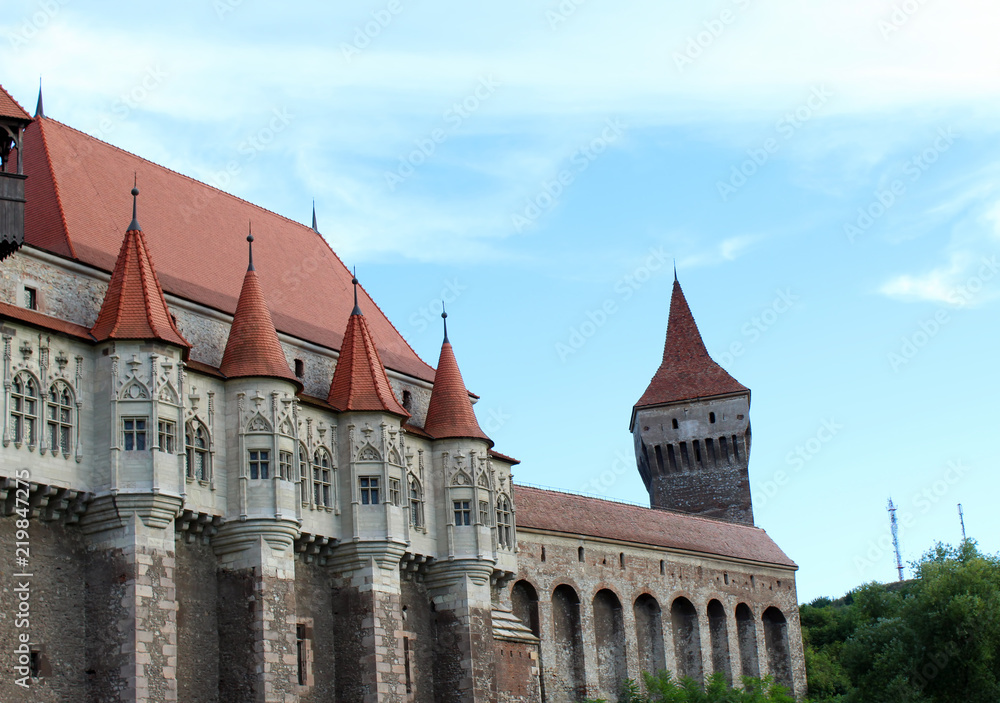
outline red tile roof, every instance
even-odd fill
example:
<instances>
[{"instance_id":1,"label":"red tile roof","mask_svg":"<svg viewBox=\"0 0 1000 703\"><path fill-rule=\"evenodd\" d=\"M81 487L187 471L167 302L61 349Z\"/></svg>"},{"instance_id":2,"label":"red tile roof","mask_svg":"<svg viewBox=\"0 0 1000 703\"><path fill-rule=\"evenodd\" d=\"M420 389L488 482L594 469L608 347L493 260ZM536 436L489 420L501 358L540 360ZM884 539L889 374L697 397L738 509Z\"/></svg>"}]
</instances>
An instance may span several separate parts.
<instances>
[{"instance_id":1,"label":"red tile roof","mask_svg":"<svg viewBox=\"0 0 1000 703\"><path fill-rule=\"evenodd\" d=\"M29 125L25 132L26 212L26 243L111 271L123 233L120 215L129 208L128 193L135 172L145 197L141 219L150 234L148 244L164 291L230 314L234 313L246 263L242 248L225 243L249 221L271 236L259 242L258 259L269 264L259 272L260 282L268 292L273 320L278 331L339 351L344 340L339 330L330 329L329 320L343 319L352 311L351 274L320 235L309 228L100 141L49 118L40 118ZM360 290L361 303L368 312L369 330L385 366L418 379L433 381L435 371L420 359L366 293Z\"/></svg>"},{"instance_id":2,"label":"red tile roof","mask_svg":"<svg viewBox=\"0 0 1000 703\"><path fill-rule=\"evenodd\" d=\"M110 339L155 339L183 347L186 355L191 346L178 330L169 311L148 250L143 232L138 228L134 219L125 235L100 312L91 333L98 342Z\"/></svg>"},{"instance_id":3,"label":"red tile roof","mask_svg":"<svg viewBox=\"0 0 1000 703\"><path fill-rule=\"evenodd\" d=\"M0 302L0 319L10 319L25 323L43 329L58 332L90 342L95 342L87 327L69 322L34 311L22 308L2 302Z\"/></svg>"},{"instance_id":4,"label":"red tile roof","mask_svg":"<svg viewBox=\"0 0 1000 703\"><path fill-rule=\"evenodd\" d=\"M328 402L339 411L368 411L387 412L403 417L411 417L395 397L364 315L357 311L349 316L343 343L331 383Z\"/></svg>"},{"instance_id":5,"label":"red tile roof","mask_svg":"<svg viewBox=\"0 0 1000 703\"><path fill-rule=\"evenodd\" d=\"M519 529L529 528L669 548L797 568L794 562L759 528L619 503L586 496L515 485L516 522Z\"/></svg>"},{"instance_id":6,"label":"red tile roof","mask_svg":"<svg viewBox=\"0 0 1000 703\"><path fill-rule=\"evenodd\" d=\"M521 463L520 460L514 458L501 453L491 449L489 455L496 458L506 463L513 465L517 465Z\"/></svg>"},{"instance_id":7,"label":"red tile roof","mask_svg":"<svg viewBox=\"0 0 1000 703\"><path fill-rule=\"evenodd\" d=\"M0 117L9 118L30 122L32 118L10 94L0 84Z\"/></svg>"},{"instance_id":8,"label":"red tile roof","mask_svg":"<svg viewBox=\"0 0 1000 703\"><path fill-rule=\"evenodd\" d=\"M256 271L251 263L246 273L224 353L219 369L227 378L252 377L272 377L291 381L302 387L291 371L278 338Z\"/></svg>"},{"instance_id":9,"label":"red tile roof","mask_svg":"<svg viewBox=\"0 0 1000 703\"><path fill-rule=\"evenodd\" d=\"M442 346L424 428L433 438L476 438L491 441L478 424L469 395L461 375L451 344L446 338Z\"/></svg>"},{"instance_id":10,"label":"red tile roof","mask_svg":"<svg viewBox=\"0 0 1000 703\"><path fill-rule=\"evenodd\" d=\"M749 393L748 389L737 381L712 359L708 353L680 285L675 278L671 300L666 338L662 362L645 392L636 404L635 409L686 400L735 393Z\"/></svg>"}]
</instances>

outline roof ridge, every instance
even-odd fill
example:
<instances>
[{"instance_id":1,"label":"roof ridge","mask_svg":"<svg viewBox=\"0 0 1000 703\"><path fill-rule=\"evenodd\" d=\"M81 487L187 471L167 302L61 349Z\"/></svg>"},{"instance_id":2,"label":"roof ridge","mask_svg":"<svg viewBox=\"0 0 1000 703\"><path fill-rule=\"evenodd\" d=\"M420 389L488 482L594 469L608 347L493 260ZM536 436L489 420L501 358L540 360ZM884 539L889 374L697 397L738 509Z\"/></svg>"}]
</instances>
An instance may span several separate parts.
<instances>
[{"instance_id":1,"label":"roof ridge","mask_svg":"<svg viewBox=\"0 0 1000 703\"><path fill-rule=\"evenodd\" d=\"M20 103L13 95L13 94L1 85L0 84L0 89L25 115L29 121L32 119L31 115Z\"/></svg>"},{"instance_id":2,"label":"roof ridge","mask_svg":"<svg viewBox=\"0 0 1000 703\"><path fill-rule=\"evenodd\" d=\"M69 233L69 228L62 200L60 189L51 158L51 152L43 125L48 118L42 117L34 120L38 125L47 164L63 229L63 237L69 250L70 254L75 261L78 258Z\"/></svg>"},{"instance_id":3,"label":"roof ridge","mask_svg":"<svg viewBox=\"0 0 1000 703\"><path fill-rule=\"evenodd\" d=\"M290 218L221 189L214 185L205 182L148 159L60 121L49 117L43 117L43 120L49 120L77 133L151 165L174 174L189 181L209 188L223 195L279 218L287 222L298 226L309 232L325 245L345 271L350 272L350 270L322 234L315 231L310 227ZM362 286L362 290L389 325L415 357L429 369L436 369L421 358L417 352L381 308L374 299ZM61 201L57 189L57 200L60 206L60 211L66 233L66 240L69 241L69 232L62 209ZM50 169L53 173L53 182L56 182L46 147L46 154ZM75 260L76 255L70 242L70 248Z\"/></svg>"},{"instance_id":4,"label":"roof ridge","mask_svg":"<svg viewBox=\"0 0 1000 703\"><path fill-rule=\"evenodd\" d=\"M766 534L766 530L759 526L708 518L681 511L658 507L646 506L636 502L602 496L571 491L566 489L514 482L514 488L524 488L532 490L555 493L620 505L645 511L675 515L686 519L697 520L713 525L729 525L740 528L756 530Z\"/></svg>"}]
</instances>

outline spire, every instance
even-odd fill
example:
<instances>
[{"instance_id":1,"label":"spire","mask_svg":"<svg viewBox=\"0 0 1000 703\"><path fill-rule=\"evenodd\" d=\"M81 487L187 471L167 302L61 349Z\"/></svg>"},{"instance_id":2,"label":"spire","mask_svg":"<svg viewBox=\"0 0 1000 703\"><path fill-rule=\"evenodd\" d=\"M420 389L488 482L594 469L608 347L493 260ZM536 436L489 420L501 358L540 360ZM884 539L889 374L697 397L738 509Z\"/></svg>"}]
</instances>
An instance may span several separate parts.
<instances>
[{"instance_id":1,"label":"spire","mask_svg":"<svg viewBox=\"0 0 1000 703\"><path fill-rule=\"evenodd\" d=\"M39 89L34 118L44 117L43 101L42 90L42 81L40 76L39 83Z\"/></svg>"},{"instance_id":2,"label":"spire","mask_svg":"<svg viewBox=\"0 0 1000 703\"><path fill-rule=\"evenodd\" d=\"M319 234L317 223L316 209L315 205L315 201L313 198L312 211L312 227L313 231Z\"/></svg>"},{"instance_id":3,"label":"spire","mask_svg":"<svg viewBox=\"0 0 1000 703\"><path fill-rule=\"evenodd\" d=\"M112 339L155 339L183 347L186 354L191 345L186 341L177 328L169 311L149 253L144 235L135 222L136 201L139 190L133 187L133 220L124 238L99 315L91 332L97 341Z\"/></svg>"},{"instance_id":4,"label":"spire","mask_svg":"<svg viewBox=\"0 0 1000 703\"><path fill-rule=\"evenodd\" d=\"M133 197L133 209L132 220L129 225L127 231L142 231L137 221L137 196L139 195L139 191L137 187L137 174L134 174L134 186L130 193Z\"/></svg>"},{"instance_id":5,"label":"spire","mask_svg":"<svg viewBox=\"0 0 1000 703\"><path fill-rule=\"evenodd\" d=\"M636 404L635 409L690 399L750 391L710 358L679 282L675 279L672 293L667 331L662 362L644 394Z\"/></svg>"},{"instance_id":6,"label":"spire","mask_svg":"<svg viewBox=\"0 0 1000 703\"><path fill-rule=\"evenodd\" d=\"M248 246L248 271L253 271L255 270L253 262L253 253L252 244L254 240L252 233L252 221L248 225L248 234L247 238Z\"/></svg>"},{"instance_id":7,"label":"spire","mask_svg":"<svg viewBox=\"0 0 1000 703\"><path fill-rule=\"evenodd\" d=\"M481 439L492 442L479 426L451 344L448 339L446 325L447 313L443 311L444 338L438 362L435 379L424 428L426 432L436 439L453 438L470 438Z\"/></svg>"},{"instance_id":8,"label":"spire","mask_svg":"<svg viewBox=\"0 0 1000 703\"><path fill-rule=\"evenodd\" d=\"M443 343L449 343L448 335L447 330L447 319L448 315L445 309L445 304L442 299L442 312L441 316L443 321Z\"/></svg>"},{"instance_id":9,"label":"spire","mask_svg":"<svg viewBox=\"0 0 1000 703\"><path fill-rule=\"evenodd\" d=\"M358 303L358 293L357 295L358 280L356 277L356 267L352 273L352 281L354 297L354 307L351 314L353 316L361 316L362 314L361 310Z\"/></svg>"},{"instance_id":10,"label":"spire","mask_svg":"<svg viewBox=\"0 0 1000 703\"><path fill-rule=\"evenodd\" d=\"M405 418L410 416L398 401L392 389L366 321L357 303L357 277L352 278L355 297L355 306L349 318L327 401L339 411L367 411L386 412Z\"/></svg>"},{"instance_id":11,"label":"spire","mask_svg":"<svg viewBox=\"0 0 1000 703\"><path fill-rule=\"evenodd\" d=\"M227 378L270 377L299 383L290 370L279 340L258 278L253 264L252 251L253 234L247 234L248 249L248 267L234 315L227 343L219 369Z\"/></svg>"}]
</instances>

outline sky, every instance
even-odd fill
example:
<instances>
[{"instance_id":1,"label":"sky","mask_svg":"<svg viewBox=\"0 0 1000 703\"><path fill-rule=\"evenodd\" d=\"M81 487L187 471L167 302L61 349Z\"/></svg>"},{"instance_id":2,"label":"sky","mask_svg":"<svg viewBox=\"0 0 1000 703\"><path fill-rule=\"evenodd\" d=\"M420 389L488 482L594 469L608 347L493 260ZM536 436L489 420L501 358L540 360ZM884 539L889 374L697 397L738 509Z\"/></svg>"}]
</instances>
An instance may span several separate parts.
<instances>
[{"instance_id":1,"label":"sky","mask_svg":"<svg viewBox=\"0 0 1000 703\"><path fill-rule=\"evenodd\" d=\"M895 500L905 569L937 541L960 541L959 502L968 534L990 553L1000 552L997 463L1000 321L1000 50L995 34L1000 6L971 0L675 1L515 0L499 3L387 1L282 5L254 0L179 1L161 5L63 0L7 0L0 24L0 82L30 110L42 79L47 116L306 224L315 201L320 230L421 357L434 365L439 351L441 300L449 307L449 334L481 422L501 452L520 458L519 482L649 503L635 466L628 419L661 358L674 264L710 354L753 393L750 473L756 521L797 564L799 601L842 594L862 583L896 579L886 502Z\"/></svg>"}]
</instances>

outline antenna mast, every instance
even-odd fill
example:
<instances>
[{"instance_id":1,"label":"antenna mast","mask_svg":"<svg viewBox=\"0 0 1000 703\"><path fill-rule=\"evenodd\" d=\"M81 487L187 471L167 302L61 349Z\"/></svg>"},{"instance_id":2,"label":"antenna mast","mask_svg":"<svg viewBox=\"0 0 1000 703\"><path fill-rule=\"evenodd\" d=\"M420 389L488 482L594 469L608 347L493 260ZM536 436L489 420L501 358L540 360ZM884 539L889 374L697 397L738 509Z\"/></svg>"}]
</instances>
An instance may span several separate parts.
<instances>
[{"instance_id":1,"label":"antenna mast","mask_svg":"<svg viewBox=\"0 0 1000 703\"><path fill-rule=\"evenodd\" d=\"M898 526L896 516L896 509L890 496L888 503L887 510L890 516L890 522L893 545L894 548L899 581L903 581L903 569L900 552L898 534Z\"/></svg>"},{"instance_id":2,"label":"antenna mast","mask_svg":"<svg viewBox=\"0 0 1000 703\"><path fill-rule=\"evenodd\" d=\"M964 515L962 505L958 503L958 512L960 519L961 528L962 534L962 538L963 542L967 540L966 534L966 530L964 522Z\"/></svg>"}]
</instances>

